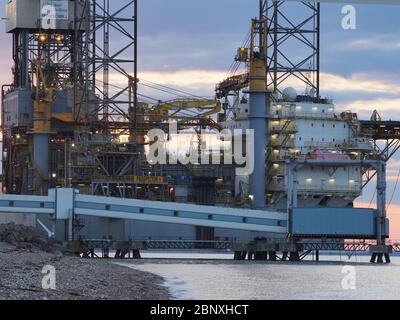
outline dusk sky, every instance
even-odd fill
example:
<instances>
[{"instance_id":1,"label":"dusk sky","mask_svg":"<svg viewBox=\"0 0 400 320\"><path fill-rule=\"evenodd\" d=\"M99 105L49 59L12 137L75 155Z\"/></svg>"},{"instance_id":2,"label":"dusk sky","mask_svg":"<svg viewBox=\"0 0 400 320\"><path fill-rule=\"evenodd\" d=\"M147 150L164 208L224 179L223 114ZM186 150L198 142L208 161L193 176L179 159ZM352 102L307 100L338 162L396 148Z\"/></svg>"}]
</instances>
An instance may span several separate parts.
<instances>
[{"instance_id":1,"label":"dusk sky","mask_svg":"<svg viewBox=\"0 0 400 320\"><path fill-rule=\"evenodd\" d=\"M258 0L140 0L139 5L139 77L203 96L212 96L215 85L225 77L233 59L237 48L241 45L249 29L250 19L256 16L258 11ZM359 113L359 118L368 119L376 108L385 119L400 120L400 6L376 5L355 5L357 12L357 30L344 30L341 25L343 4L322 4L321 94L334 99L338 110L352 110ZM11 36L1 31L0 36L0 83L9 83L11 78ZM398 189L389 208L392 220L391 238L400 239L400 200ZM400 152L388 165L388 202L392 195L400 166ZM370 185L359 200L367 207L370 203L373 193ZM8 0L1 0L2 8ZM6 14L3 9L2 18ZM172 98L166 95L165 99Z\"/></svg>"}]
</instances>

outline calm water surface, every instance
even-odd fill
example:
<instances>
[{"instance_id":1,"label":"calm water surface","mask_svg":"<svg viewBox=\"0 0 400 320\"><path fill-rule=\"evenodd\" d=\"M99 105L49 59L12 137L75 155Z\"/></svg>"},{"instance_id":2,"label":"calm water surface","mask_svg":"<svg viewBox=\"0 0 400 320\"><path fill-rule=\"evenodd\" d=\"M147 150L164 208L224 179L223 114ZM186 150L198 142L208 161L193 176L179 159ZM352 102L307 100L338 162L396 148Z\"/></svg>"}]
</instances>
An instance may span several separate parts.
<instances>
[{"instance_id":1,"label":"calm water surface","mask_svg":"<svg viewBox=\"0 0 400 320\"><path fill-rule=\"evenodd\" d=\"M400 257L392 257L392 265L369 265L369 256L354 256L349 259L347 255L324 256L320 259L332 261L315 263L310 260L302 263L275 263L248 261L232 261L232 254L187 252L183 253L148 252L141 255L146 259L132 263L122 263L129 267L159 275L165 279L165 284L176 299L192 299L199 300L232 299L236 300L247 299L255 300L276 299L400 299ZM355 284L349 277L348 268L355 276ZM353 282L356 287L351 290Z\"/></svg>"}]
</instances>

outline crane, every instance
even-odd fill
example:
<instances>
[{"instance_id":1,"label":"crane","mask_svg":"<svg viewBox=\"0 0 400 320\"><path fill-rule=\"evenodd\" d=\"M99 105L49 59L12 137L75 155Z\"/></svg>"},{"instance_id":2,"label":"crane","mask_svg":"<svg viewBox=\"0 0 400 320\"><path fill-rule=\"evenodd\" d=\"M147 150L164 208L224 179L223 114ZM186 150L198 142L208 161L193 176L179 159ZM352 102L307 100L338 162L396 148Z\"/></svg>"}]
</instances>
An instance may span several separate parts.
<instances>
[{"instance_id":1,"label":"crane","mask_svg":"<svg viewBox=\"0 0 400 320\"><path fill-rule=\"evenodd\" d=\"M175 99L164 102L160 102L152 108L148 112L154 116L167 117L172 117L176 116L179 112L191 110L204 111L196 115L196 117L205 118L218 113L221 111L221 104L218 100L206 99L180 98ZM170 114L170 110L172 113Z\"/></svg>"}]
</instances>

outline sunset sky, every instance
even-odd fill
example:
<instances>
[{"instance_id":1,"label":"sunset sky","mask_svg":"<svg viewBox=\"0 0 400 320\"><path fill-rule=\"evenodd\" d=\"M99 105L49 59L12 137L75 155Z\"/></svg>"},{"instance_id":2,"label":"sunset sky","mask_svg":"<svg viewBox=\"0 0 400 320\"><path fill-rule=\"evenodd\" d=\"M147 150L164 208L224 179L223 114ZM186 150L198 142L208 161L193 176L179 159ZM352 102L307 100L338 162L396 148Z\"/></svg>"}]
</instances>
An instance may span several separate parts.
<instances>
[{"instance_id":1,"label":"sunset sky","mask_svg":"<svg viewBox=\"0 0 400 320\"><path fill-rule=\"evenodd\" d=\"M203 96L213 96L214 85L224 78L234 57L236 49L241 45L249 29L250 19L256 16L258 11L258 0L139 0L139 78L170 86ZM342 13L342 4L322 4L321 94L334 99L338 110L352 110L359 113L359 118L368 119L376 108L385 119L400 120L400 6L374 5L356 5L357 13L357 30L344 30L341 25ZM11 37L2 31L0 35L0 84L9 83L11 79ZM400 240L400 206L400 184L389 209L392 220L391 237ZM388 202L391 198L400 168L400 153L388 164ZM369 186L360 199L361 204L368 206L373 195L373 186ZM7 0L0 0L3 9ZM159 98L169 99L173 97L166 96ZM2 18L6 13L2 8Z\"/></svg>"}]
</instances>

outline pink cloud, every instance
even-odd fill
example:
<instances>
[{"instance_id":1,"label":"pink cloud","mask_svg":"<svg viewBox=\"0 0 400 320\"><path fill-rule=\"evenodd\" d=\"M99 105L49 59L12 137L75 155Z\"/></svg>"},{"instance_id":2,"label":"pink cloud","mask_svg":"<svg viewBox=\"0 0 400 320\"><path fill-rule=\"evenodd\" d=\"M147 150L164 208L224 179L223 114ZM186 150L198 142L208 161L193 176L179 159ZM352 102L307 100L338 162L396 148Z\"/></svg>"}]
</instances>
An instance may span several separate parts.
<instances>
[{"instance_id":1,"label":"pink cloud","mask_svg":"<svg viewBox=\"0 0 400 320\"><path fill-rule=\"evenodd\" d=\"M387 213L388 217L390 220L390 239L396 240L400 240L400 205L390 205L388 208ZM364 202L360 201L356 201L355 204L356 207L367 208L369 207L369 203Z\"/></svg>"}]
</instances>

